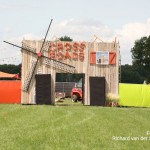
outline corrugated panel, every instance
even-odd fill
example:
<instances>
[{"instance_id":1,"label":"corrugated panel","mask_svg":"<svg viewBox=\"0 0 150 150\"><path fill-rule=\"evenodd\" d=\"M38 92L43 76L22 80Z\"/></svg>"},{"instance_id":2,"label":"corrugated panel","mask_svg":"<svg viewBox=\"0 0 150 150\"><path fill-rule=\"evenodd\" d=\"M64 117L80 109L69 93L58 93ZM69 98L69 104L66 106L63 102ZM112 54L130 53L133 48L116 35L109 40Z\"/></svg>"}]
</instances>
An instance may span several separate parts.
<instances>
[{"instance_id":1,"label":"corrugated panel","mask_svg":"<svg viewBox=\"0 0 150 150\"><path fill-rule=\"evenodd\" d=\"M71 92L72 88L75 86L75 82L56 82L55 91L56 92Z\"/></svg>"}]
</instances>

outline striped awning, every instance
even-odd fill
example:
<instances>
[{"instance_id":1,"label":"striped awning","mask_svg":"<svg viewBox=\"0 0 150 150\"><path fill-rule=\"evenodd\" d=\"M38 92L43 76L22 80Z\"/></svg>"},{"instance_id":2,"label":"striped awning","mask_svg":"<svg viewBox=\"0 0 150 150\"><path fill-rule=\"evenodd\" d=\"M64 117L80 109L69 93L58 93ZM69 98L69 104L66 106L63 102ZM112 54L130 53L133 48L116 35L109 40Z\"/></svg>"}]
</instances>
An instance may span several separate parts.
<instances>
[{"instance_id":1,"label":"striped awning","mask_svg":"<svg viewBox=\"0 0 150 150\"><path fill-rule=\"evenodd\" d=\"M0 78L18 78L18 74L11 74L3 72L0 71Z\"/></svg>"}]
</instances>

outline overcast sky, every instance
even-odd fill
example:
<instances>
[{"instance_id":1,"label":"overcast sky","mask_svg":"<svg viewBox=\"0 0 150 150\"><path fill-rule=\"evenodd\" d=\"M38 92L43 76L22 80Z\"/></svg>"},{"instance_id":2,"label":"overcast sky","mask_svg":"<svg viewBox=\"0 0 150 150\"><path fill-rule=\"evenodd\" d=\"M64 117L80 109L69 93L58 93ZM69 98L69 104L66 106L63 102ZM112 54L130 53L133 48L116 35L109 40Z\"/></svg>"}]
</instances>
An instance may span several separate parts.
<instances>
[{"instance_id":1,"label":"overcast sky","mask_svg":"<svg viewBox=\"0 0 150 150\"><path fill-rule=\"evenodd\" d=\"M141 37L150 35L150 0L84 0L0 0L0 64L5 63L16 63L16 64L21 62L20 55L20 50L4 43L3 44L3 40L9 41L21 45L22 38L29 39L43 39L51 18L54 18L52 25L48 38L50 41L54 36L58 37L66 35L71 37L75 40L91 41L93 35L96 35L104 41L108 42L112 42L116 36L118 41L119 39L122 62L122 64L131 64L132 62L130 50L134 45L134 41L141 38Z\"/></svg>"}]
</instances>

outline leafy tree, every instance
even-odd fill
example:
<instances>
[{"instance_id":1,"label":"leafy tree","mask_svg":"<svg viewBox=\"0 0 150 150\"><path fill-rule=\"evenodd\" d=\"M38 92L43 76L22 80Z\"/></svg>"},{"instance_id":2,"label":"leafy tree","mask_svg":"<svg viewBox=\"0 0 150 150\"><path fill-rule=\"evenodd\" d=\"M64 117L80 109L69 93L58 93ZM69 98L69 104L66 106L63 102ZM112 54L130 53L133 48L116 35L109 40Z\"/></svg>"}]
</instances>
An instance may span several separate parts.
<instances>
[{"instance_id":1,"label":"leafy tree","mask_svg":"<svg viewBox=\"0 0 150 150\"><path fill-rule=\"evenodd\" d=\"M123 65L125 66L121 66L121 82L124 83L131 83L142 84L144 80L144 78L140 73L139 68L136 68L131 65Z\"/></svg>"},{"instance_id":2,"label":"leafy tree","mask_svg":"<svg viewBox=\"0 0 150 150\"><path fill-rule=\"evenodd\" d=\"M133 61L133 65L143 66L144 68L149 69L150 69L150 36L148 37L143 37L139 40L136 40L135 43L134 47L131 49Z\"/></svg>"},{"instance_id":3,"label":"leafy tree","mask_svg":"<svg viewBox=\"0 0 150 150\"><path fill-rule=\"evenodd\" d=\"M59 39L62 41L73 41L73 39L68 36L65 35L65 36L60 37Z\"/></svg>"},{"instance_id":4,"label":"leafy tree","mask_svg":"<svg viewBox=\"0 0 150 150\"><path fill-rule=\"evenodd\" d=\"M143 77L144 75L144 77L149 83L150 79L150 36L146 37L142 37L141 39L135 41L134 47L131 49L133 61L133 65L134 67L139 69L140 73L140 75L141 73Z\"/></svg>"}]
</instances>

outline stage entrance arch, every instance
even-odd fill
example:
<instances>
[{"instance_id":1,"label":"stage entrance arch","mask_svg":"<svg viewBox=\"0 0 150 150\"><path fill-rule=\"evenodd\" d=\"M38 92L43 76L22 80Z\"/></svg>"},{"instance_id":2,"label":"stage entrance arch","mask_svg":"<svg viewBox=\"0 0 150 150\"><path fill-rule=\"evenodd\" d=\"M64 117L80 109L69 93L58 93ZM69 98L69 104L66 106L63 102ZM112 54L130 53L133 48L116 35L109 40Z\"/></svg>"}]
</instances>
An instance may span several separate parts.
<instances>
[{"instance_id":1,"label":"stage entrance arch","mask_svg":"<svg viewBox=\"0 0 150 150\"><path fill-rule=\"evenodd\" d=\"M22 79L21 102L23 104L37 104L41 103L48 104L55 104L55 78L57 72L72 73L81 73L85 74L84 104L87 105L93 104L98 105L100 104L92 100L94 93L95 95L95 90L91 90L94 85L92 81L96 80L91 77L101 77L99 81L103 78L105 83L103 87L104 88L103 97L103 101L105 101L105 94L109 93L118 95L119 68L119 43L113 42L87 42L75 41L71 42L65 41L45 41L52 22L52 18L45 36L44 40L40 41L32 40L22 40L22 47L16 45L5 41L4 42L11 45L21 48L22 54ZM96 87L101 88L99 87L95 81ZM50 90L50 93L46 92ZM44 89L43 91L42 86Z\"/></svg>"},{"instance_id":2,"label":"stage entrance arch","mask_svg":"<svg viewBox=\"0 0 150 150\"><path fill-rule=\"evenodd\" d=\"M80 74L76 73L72 74L68 73L56 73L56 77L55 90L56 101L61 102L60 98L71 98L70 100L73 102L80 102L84 104L84 100L85 100L84 96L85 90L84 92L85 86L84 88L85 82L85 74L81 74L80 72Z\"/></svg>"},{"instance_id":3,"label":"stage entrance arch","mask_svg":"<svg viewBox=\"0 0 150 150\"><path fill-rule=\"evenodd\" d=\"M91 98L94 94L90 87L91 83L91 77L102 77L105 83L104 90L105 94L110 93L118 95L118 77L119 65L118 61L119 57L119 44L114 42L110 43L99 42L92 43L94 42L76 42L46 41L42 54L38 51L42 48L42 41L23 40L23 48L34 47L32 51L33 53L26 51L22 50L22 89L21 104L35 104L36 86L35 79L38 80L38 76L42 74L50 74L52 78L46 79L51 81L49 81L50 87L48 87L51 91L49 104L55 104L55 83L56 73L81 73L85 74L84 99L84 104L87 105L93 104ZM33 77L34 75L36 78L32 78L29 88L27 84L28 82L28 77L34 69ZM41 58L38 63L36 68L32 69L34 65L35 60L41 56ZM103 105L98 103L97 103L93 102L97 105ZM30 90L25 90L27 86ZM34 54L38 54L38 56Z\"/></svg>"}]
</instances>

